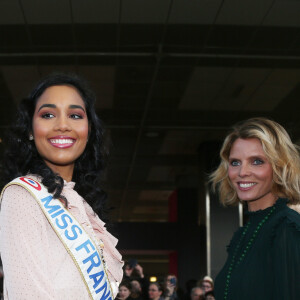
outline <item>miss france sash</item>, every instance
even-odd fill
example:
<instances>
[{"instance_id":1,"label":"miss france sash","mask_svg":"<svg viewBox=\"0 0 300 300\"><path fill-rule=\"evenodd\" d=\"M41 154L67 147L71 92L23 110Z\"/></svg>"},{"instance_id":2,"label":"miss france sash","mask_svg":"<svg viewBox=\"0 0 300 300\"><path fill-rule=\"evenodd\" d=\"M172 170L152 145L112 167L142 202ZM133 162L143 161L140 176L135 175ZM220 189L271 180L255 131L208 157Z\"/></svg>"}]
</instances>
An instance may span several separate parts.
<instances>
[{"instance_id":1,"label":"miss france sash","mask_svg":"<svg viewBox=\"0 0 300 300\"><path fill-rule=\"evenodd\" d=\"M88 235L80 224L63 205L58 199L54 199L53 197L42 184L28 177L20 177L15 179L5 186L1 194L1 200L4 190L11 185L17 185L21 186L31 193L39 205L49 222L55 232L72 258L88 290L90 298L94 300L112 300L114 299L112 291L104 265L100 254L95 243Z\"/></svg>"}]
</instances>

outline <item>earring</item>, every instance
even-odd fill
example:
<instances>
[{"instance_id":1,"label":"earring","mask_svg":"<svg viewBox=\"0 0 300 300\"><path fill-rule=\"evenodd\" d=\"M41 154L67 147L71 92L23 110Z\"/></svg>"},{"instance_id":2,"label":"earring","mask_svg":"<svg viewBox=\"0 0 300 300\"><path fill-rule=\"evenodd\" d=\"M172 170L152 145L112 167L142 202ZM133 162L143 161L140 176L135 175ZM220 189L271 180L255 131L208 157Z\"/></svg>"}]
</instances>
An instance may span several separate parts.
<instances>
[{"instance_id":1,"label":"earring","mask_svg":"<svg viewBox=\"0 0 300 300\"><path fill-rule=\"evenodd\" d=\"M34 140L34 138L32 134L31 135L30 133L29 140Z\"/></svg>"}]
</instances>

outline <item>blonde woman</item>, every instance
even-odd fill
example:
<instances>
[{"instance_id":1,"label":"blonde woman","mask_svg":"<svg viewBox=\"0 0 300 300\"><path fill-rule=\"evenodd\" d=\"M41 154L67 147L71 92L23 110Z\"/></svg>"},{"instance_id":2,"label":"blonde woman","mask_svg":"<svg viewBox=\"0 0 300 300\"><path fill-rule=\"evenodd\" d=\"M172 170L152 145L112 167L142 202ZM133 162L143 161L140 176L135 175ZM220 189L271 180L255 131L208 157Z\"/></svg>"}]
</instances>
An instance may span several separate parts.
<instances>
[{"instance_id":1,"label":"blonde woman","mask_svg":"<svg viewBox=\"0 0 300 300\"><path fill-rule=\"evenodd\" d=\"M228 247L228 257L224 266L216 278L215 285L215 294L217 300L226 299L265 299L284 299L295 300L300 298L300 216L296 211L289 208L287 204L297 205L300 201L300 158L296 147L283 127L276 122L263 118L253 118L237 124L226 138L220 152L221 162L218 168L211 176L213 188L219 191L221 203L225 205L236 205L240 202L244 203L247 207L248 222L235 233Z\"/></svg>"}]
</instances>

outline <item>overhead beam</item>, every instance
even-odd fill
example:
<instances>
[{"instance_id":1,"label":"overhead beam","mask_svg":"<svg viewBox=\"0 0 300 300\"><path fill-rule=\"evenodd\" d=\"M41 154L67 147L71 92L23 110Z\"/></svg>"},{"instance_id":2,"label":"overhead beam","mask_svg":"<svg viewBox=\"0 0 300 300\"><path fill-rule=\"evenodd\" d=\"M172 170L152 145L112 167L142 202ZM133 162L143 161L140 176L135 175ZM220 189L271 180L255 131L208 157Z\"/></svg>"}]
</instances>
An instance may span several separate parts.
<instances>
[{"instance_id":1,"label":"overhead beam","mask_svg":"<svg viewBox=\"0 0 300 300\"><path fill-rule=\"evenodd\" d=\"M73 56L82 57L157 57L157 52L97 52L81 52L77 51L75 52L20 52L4 53L0 53L0 58L10 59L11 58L30 58L45 57L49 58L58 57L75 57ZM163 52L162 55L163 57L186 58L211 58L226 59L230 59L265 60L275 60L296 61L300 61L300 56L278 55L247 54L233 54L211 53L203 53L173 52Z\"/></svg>"},{"instance_id":2,"label":"overhead beam","mask_svg":"<svg viewBox=\"0 0 300 300\"><path fill-rule=\"evenodd\" d=\"M175 182L154 181L145 182L141 182L131 181L127 188L128 191L152 190L174 190L176 187ZM105 189L109 192L110 189L114 191L119 190L123 190L125 185L125 182L118 182L114 181L116 182L109 182L109 186Z\"/></svg>"},{"instance_id":3,"label":"overhead beam","mask_svg":"<svg viewBox=\"0 0 300 300\"><path fill-rule=\"evenodd\" d=\"M135 166L196 166L198 162L198 158L197 155L143 155L139 155L138 157L137 155L135 162ZM130 157L128 156L113 156L110 162L110 166L117 166L128 165L130 161Z\"/></svg>"}]
</instances>

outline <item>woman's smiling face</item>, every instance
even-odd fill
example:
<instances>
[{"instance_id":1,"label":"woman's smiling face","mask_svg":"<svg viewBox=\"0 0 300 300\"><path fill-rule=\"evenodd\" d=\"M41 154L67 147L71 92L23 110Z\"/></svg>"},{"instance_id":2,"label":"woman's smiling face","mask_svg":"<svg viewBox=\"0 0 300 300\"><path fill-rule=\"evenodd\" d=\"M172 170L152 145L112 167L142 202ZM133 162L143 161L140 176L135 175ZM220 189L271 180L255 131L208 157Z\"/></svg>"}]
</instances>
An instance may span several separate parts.
<instances>
[{"instance_id":1,"label":"woman's smiling face","mask_svg":"<svg viewBox=\"0 0 300 300\"><path fill-rule=\"evenodd\" d=\"M89 131L89 125L84 102L76 88L65 85L48 87L39 98L36 105L32 123L34 142L38 152L48 166L54 171L59 173L66 167L73 172L75 160L83 153L87 143Z\"/></svg>"},{"instance_id":2,"label":"woman's smiling face","mask_svg":"<svg viewBox=\"0 0 300 300\"><path fill-rule=\"evenodd\" d=\"M249 210L254 210L263 209L274 204L275 198L271 191L272 190L273 176L273 170L271 165L266 156L261 143L259 139L253 138L243 139L239 138L232 145L229 157L228 175L233 187L236 191L239 199L243 201L247 201Z\"/></svg>"}]
</instances>

